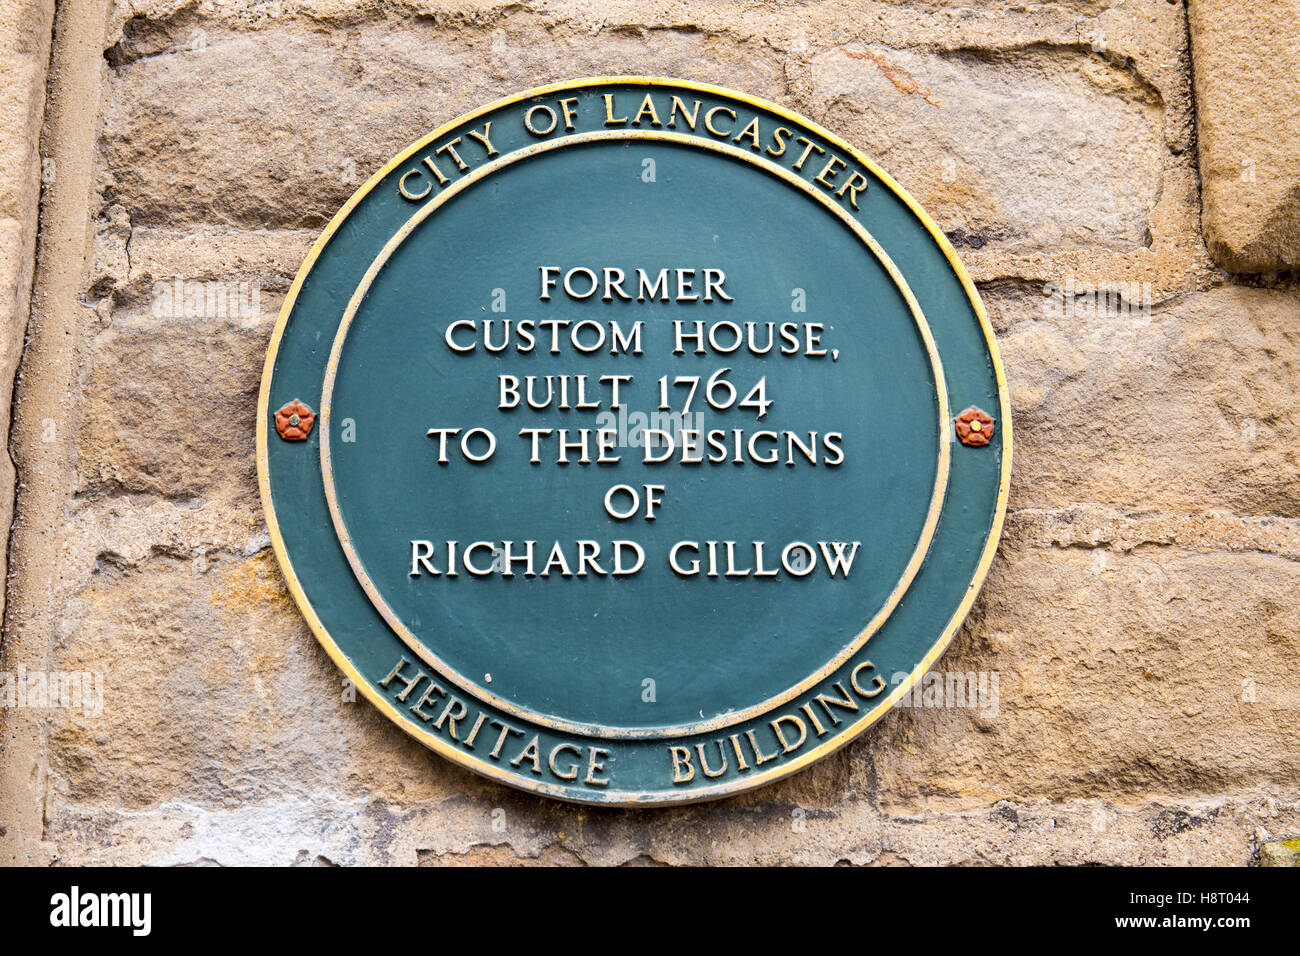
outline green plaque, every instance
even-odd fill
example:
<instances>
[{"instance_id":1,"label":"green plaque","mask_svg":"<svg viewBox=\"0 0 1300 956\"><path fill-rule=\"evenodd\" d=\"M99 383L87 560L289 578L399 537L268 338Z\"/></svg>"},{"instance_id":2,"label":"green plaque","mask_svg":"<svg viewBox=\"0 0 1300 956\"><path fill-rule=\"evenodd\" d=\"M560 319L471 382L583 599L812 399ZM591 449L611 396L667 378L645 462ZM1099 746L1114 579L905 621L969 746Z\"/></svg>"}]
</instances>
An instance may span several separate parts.
<instances>
[{"instance_id":1,"label":"green plaque","mask_svg":"<svg viewBox=\"0 0 1300 956\"><path fill-rule=\"evenodd\" d=\"M571 801L643 806L701 800L760 786L836 750L871 725L933 665L961 624L989 567L1004 514L1011 450L1008 397L994 339L975 288L938 227L884 171L830 132L770 102L684 81L624 77L568 82L511 96L458 119L411 146L374 175L328 224L293 283L271 340L260 397L257 465L271 537L290 589L317 638L356 687L404 730L446 757L507 784Z\"/></svg>"}]
</instances>

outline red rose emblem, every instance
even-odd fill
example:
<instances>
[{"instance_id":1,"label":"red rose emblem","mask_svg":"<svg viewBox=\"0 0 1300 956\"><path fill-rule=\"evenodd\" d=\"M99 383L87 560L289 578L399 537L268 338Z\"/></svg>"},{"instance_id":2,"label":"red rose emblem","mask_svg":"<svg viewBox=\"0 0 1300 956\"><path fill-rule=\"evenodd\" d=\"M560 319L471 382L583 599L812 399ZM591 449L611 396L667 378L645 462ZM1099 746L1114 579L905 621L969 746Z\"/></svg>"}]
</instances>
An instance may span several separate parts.
<instances>
[{"instance_id":1,"label":"red rose emblem","mask_svg":"<svg viewBox=\"0 0 1300 956\"><path fill-rule=\"evenodd\" d=\"M311 431L316 417L314 412L306 405L295 398L278 410L274 415L276 429L281 438L288 441L298 441L306 439Z\"/></svg>"},{"instance_id":2,"label":"red rose emblem","mask_svg":"<svg viewBox=\"0 0 1300 956\"><path fill-rule=\"evenodd\" d=\"M962 443L969 446L980 446L987 445L993 436L995 428L994 419L982 410L972 406L961 413L954 419L957 435Z\"/></svg>"}]
</instances>

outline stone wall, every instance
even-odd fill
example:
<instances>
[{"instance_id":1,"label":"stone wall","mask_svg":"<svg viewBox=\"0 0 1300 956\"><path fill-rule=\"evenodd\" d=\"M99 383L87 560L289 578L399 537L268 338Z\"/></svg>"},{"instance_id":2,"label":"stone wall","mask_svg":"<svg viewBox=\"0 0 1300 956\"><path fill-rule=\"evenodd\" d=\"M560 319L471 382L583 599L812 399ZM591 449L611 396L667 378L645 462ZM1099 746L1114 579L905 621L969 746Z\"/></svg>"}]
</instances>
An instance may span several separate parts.
<instances>
[{"instance_id":1,"label":"stone wall","mask_svg":"<svg viewBox=\"0 0 1300 956\"><path fill-rule=\"evenodd\" d=\"M0 133L0 290L0 381L18 358L32 280L37 114L46 91L42 155L59 171L43 195L35 286L9 444L19 477L1 670L102 674L104 708L0 709L0 861L190 863L1256 863L1268 841L1300 835L1300 419L1300 302L1295 104L1300 102L1300 3L1148 0L791 2L516 0L63 0L51 34L49 0L22 0L0 18L0 106L24 120ZM997 710L898 708L852 746L783 783L719 803L665 811L600 811L555 804L492 785L428 753L362 701L352 702L287 595L267 539L254 476L253 427L262 359L279 302L317 231L375 167L425 132L488 99L557 79L627 73L679 75L769 98L818 120L876 158L941 222L976 279L999 336L1016 411L1017 447L1006 534L982 596L940 668L998 674ZM181 317L159 307L158 283L178 279L257 289L261 308Z\"/></svg>"},{"instance_id":2,"label":"stone wall","mask_svg":"<svg viewBox=\"0 0 1300 956\"><path fill-rule=\"evenodd\" d=\"M53 164L41 164L38 146L42 124L54 0L14 0L0 9L0 410L0 433L7 437L13 379L21 357L33 278L41 178L52 180L58 172ZM0 455L0 526L7 527L11 523L15 475L10 457ZM0 554L0 575L5 571L4 555ZM0 611L5 606L0 594Z\"/></svg>"}]
</instances>

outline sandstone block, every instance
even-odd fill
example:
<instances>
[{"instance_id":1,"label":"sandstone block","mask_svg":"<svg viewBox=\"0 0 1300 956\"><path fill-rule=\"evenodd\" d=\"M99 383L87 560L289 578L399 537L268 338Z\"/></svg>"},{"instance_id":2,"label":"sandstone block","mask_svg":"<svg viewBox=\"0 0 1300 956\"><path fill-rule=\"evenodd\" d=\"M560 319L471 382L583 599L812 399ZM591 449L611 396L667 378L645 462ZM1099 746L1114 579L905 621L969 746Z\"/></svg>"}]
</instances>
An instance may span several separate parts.
<instances>
[{"instance_id":1,"label":"sandstone block","mask_svg":"<svg viewBox=\"0 0 1300 956\"><path fill-rule=\"evenodd\" d=\"M1063 302L1040 293L1025 293L1007 304L996 292L989 297L1008 325L999 339L1012 392L1016 437L1012 508L1058 507L1063 502L1106 503L1137 510L1164 509L1191 513L1220 507L1241 514L1300 515L1300 422L1296 416L1296 395L1300 393L1300 297L1289 291L1222 287L1150 309L1106 308L1084 298Z\"/></svg>"},{"instance_id":2,"label":"sandstone block","mask_svg":"<svg viewBox=\"0 0 1300 956\"><path fill-rule=\"evenodd\" d=\"M1293 119L1300 92L1300 0L1280 0L1267 4L1240 3L1229 0L1190 0L1189 6L1204 209L1202 219L1207 245L1217 264L1230 271L1247 274L1300 268L1300 129Z\"/></svg>"},{"instance_id":3,"label":"sandstone block","mask_svg":"<svg viewBox=\"0 0 1300 956\"><path fill-rule=\"evenodd\" d=\"M831 127L863 149L904 185L949 233L958 249L994 244L1020 250L1056 243L1124 248L1141 247L1149 214L1158 196L1164 151L1160 102L1153 89L1087 50L1050 49L1004 54L941 53L852 45L822 52L812 59L813 97Z\"/></svg>"}]
</instances>

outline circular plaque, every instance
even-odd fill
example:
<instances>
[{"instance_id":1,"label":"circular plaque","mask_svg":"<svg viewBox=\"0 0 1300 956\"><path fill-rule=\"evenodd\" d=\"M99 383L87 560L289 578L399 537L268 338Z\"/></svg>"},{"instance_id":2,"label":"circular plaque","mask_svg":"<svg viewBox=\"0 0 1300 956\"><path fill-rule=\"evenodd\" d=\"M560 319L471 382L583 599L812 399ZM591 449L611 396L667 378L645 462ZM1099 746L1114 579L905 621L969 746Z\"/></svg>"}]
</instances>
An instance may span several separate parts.
<instances>
[{"instance_id":1,"label":"circular plaque","mask_svg":"<svg viewBox=\"0 0 1300 956\"><path fill-rule=\"evenodd\" d=\"M272 541L291 591L316 636L354 685L399 726L444 756L503 782L570 801L646 805L702 800L762 785L847 744L911 689L949 644L982 583L1000 534L1010 467L1010 410L996 346L977 293L943 234L896 182L832 133L767 101L683 81L627 77L568 82L511 96L452 122L397 155L347 202L312 248L282 307L265 363L257 435L260 484Z\"/></svg>"}]
</instances>

